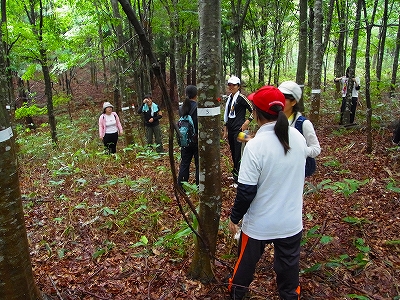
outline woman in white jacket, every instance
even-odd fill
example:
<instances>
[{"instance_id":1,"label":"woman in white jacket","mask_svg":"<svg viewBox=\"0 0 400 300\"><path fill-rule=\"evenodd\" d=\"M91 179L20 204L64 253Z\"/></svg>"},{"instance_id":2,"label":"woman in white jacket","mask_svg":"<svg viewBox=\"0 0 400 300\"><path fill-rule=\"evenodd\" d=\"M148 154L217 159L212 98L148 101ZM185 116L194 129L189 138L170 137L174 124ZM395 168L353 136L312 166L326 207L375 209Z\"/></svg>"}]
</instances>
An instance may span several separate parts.
<instances>
[{"instance_id":1,"label":"woman in white jacket","mask_svg":"<svg viewBox=\"0 0 400 300\"><path fill-rule=\"evenodd\" d=\"M285 105L284 112L288 119L290 127L295 127L296 121L302 114L299 112L299 108L298 101L300 100L302 93L300 86L296 83L292 81L285 81L280 84L278 88L284 95L286 101ZM307 147L307 156L314 158L320 154L321 150L319 142L312 123L307 119L302 124L303 128L302 133L306 141Z\"/></svg>"}]
</instances>

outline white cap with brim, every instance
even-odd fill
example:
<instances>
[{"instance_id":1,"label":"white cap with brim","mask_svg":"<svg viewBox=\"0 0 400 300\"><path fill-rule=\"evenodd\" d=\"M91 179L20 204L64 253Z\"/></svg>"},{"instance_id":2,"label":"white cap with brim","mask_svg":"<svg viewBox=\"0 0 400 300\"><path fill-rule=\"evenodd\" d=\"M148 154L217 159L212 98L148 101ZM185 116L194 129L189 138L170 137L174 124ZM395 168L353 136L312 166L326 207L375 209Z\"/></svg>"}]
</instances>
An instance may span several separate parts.
<instances>
[{"instance_id":1,"label":"white cap with brim","mask_svg":"<svg viewBox=\"0 0 400 300\"><path fill-rule=\"evenodd\" d=\"M284 81L286 82L282 82L278 87L278 89L284 94L291 95L296 99L294 100L299 101L301 97L302 93L302 91L300 87L296 82L292 81Z\"/></svg>"},{"instance_id":2,"label":"white cap with brim","mask_svg":"<svg viewBox=\"0 0 400 300\"><path fill-rule=\"evenodd\" d=\"M235 84L240 84L240 80L239 78L235 76L231 76L228 80L228 84L231 83L237 85Z\"/></svg>"},{"instance_id":3,"label":"white cap with brim","mask_svg":"<svg viewBox=\"0 0 400 300\"><path fill-rule=\"evenodd\" d=\"M113 109L113 105L109 102L104 102L103 105L103 110L104 110L108 107L112 107Z\"/></svg>"}]
</instances>

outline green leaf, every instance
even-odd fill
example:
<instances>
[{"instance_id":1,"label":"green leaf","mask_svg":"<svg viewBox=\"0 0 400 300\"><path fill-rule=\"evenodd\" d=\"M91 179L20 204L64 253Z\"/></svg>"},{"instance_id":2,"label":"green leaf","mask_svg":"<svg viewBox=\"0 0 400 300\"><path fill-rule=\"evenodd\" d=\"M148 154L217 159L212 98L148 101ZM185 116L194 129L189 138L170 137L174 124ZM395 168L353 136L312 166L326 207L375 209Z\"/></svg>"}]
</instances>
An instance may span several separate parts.
<instances>
[{"instance_id":1,"label":"green leaf","mask_svg":"<svg viewBox=\"0 0 400 300\"><path fill-rule=\"evenodd\" d=\"M325 235L321 237L320 242L320 243L325 245L326 244L330 243L334 238L330 236L325 236Z\"/></svg>"}]
</instances>

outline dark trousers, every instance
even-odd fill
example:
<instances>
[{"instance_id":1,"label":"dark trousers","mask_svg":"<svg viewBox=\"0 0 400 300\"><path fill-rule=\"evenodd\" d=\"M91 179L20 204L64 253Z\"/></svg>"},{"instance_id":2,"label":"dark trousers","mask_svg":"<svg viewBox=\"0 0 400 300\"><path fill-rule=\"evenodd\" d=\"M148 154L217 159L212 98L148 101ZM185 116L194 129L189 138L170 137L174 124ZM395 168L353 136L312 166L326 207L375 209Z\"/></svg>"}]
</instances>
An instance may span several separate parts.
<instances>
[{"instance_id":1,"label":"dark trousers","mask_svg":"<svg viewBox=\"0 0 400 300\"><path fill-rule=\"evenodd\" d=\"M156 151L159 153L164 151L162 141L162 137L160 125L155 125L157 126L146 126L145 129L146 137L146 141L148 145L152 145L153 143L153 134L154 136L155 142L157 146L156 147Z\"/></svg>"},{"instance_id":2,"label":"dark trousers","mask_svg":"<svg viewBox=\"0 0 400 300\"><path fill-rule=\"evenodd\" d=\"M351 101L350 114L350 122L351 124L354 123L355 116L358 99L357 97L352 97ZM346 107L346 97L343 97L342 100L340 115L340 124L343 124L343 115L345 111Z\"/></svg>"},{"instance_id":3,"label":"dark trousers","mask_svg":"<svg viewBox=\"0 0 400 300\"><path fill-rule=\"evenodd\" d=\"M181 160L179 170L178 179L178 183L182 185L182 182L188 182L189 178L190 165L193 157L194 157L196 171L195 169L196 184L198 185L199 183L199 162L198 147L199 146L195 145L193 146L185 147L181 147Z\"/></svg>"},{"instance_id":4,"label":"dark trousers","mask_svg":"<svg viewBox=\"0 0 400 300\"><path fill-rule=\"evenodd\" d=\"M242 150L242 143L237 141L237 137L240 131L241 130L234 130L228 129L228 141L232 158L233 164L233 173L234 176L236 180L239 172Z\"/></svg>"},{"instance_id":5,"label":"dark trousers","mask_svg":"<svg viewBox=\"0 0 400 300\"><path fill-rule=\"evenodd\" d=\"M245 234L241 233L238 250L239 254L238 260L235 266L233 276L229 280L229 284L228 288L231 294L231 298L237 300L243 298L248 291L248 287L252 281L257 263L263 254L266 244L273 243L274 249L274 270L276 274L276 280L279 294L281 299L290 300L298 300L300 295L299 278L300 240L301 242L302 232L291 237L271 240L257 240L249 237Z\"/></svg>"},{"instance_id":6,"label":"dark trousers","mask_svg":"<svg viewBox=\"0 0 400 300\"><path fill-rule=\"evenodd\" d=\"M103 143L105 147L106 152L109 153L116 153L116 146L118 139L118 132L114 132L116 133L106 133L103 138Z\"/></svg>"}]
</instances>

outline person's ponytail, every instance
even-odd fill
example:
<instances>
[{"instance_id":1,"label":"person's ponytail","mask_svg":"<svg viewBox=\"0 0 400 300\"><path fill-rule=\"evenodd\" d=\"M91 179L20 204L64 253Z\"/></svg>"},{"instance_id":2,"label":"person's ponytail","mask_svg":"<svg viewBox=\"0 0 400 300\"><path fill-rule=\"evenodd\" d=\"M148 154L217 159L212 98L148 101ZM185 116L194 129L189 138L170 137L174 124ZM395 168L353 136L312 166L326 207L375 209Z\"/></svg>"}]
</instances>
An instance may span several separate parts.
<instances>
[{"instance_id":1,"label":"person's ponytail","mask_svg":"<svg viewBox=\"0 0 400 300\"><path fill-rule=\"evenodd\" d=\"M284 149L285 154L287 154L288 150L290 149L289 142L289 127L288 120L286 116L282 110L280 106L278 106L280 109L276 123L274 127L274 129L275 133L278 138Z\"/></svg>"}]
</instances>

